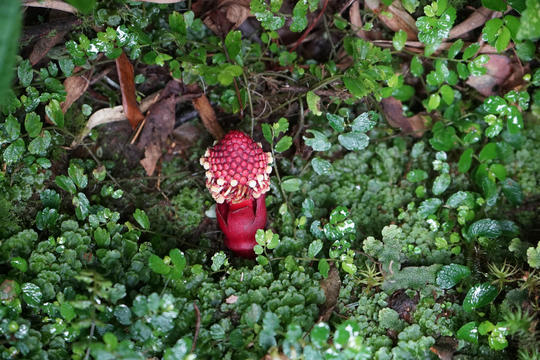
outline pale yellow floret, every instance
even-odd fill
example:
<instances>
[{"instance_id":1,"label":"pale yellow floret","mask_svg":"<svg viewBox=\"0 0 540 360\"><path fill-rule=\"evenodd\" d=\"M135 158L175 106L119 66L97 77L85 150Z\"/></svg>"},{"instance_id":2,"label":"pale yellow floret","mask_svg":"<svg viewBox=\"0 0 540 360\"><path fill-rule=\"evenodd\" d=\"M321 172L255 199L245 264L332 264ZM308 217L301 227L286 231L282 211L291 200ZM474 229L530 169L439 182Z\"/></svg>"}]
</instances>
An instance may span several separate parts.
<instances>
[{"instance_id":1,"label":"pale yellow floret","mask_svg":"<svg viewBox=\"0 0 540 360\"><path fill-rule=\"evenodd\" d=\"M231 186L234 187L238 185L238 181L236 179L232 179L230 183Z\"/></svg>"},{"instance_id":2,"label":"pale yellow floret","mask_svg":"<svg viewBox=\"0 0 540 360\"><path fill-rule=\"evenodd\" d=\"M225 180L222 178L218 178L216 182L219 186L221 186L225 184Z\"/></svg>"}]
</instances>

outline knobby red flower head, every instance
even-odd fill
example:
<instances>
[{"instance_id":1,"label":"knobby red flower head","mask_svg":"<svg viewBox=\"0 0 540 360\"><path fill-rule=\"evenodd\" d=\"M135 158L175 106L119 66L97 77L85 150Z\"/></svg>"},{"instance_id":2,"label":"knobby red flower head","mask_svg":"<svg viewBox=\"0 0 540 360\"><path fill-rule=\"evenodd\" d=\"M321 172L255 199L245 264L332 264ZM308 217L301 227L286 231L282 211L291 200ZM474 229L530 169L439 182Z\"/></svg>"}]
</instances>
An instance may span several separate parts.
<instances>
[{"instance_id":1,"label":"knobby red flower head","mask_svg":"<svg viewBox=\"0 0 540 360\"><path fill-rule=\"evenodd\" d=\"M256 143L244 133L239 131L231 131L201 157L200 162L206 171L206 186L217 203L216 214L220 226L226 237L225 245L242 257L254 257L253 248L255 241L255 232L259 229L264 227L266 222L265 194L269 189L270 182L269 175L272 170L271 165L273 161L271 154L264 152L260 143Z\"/></svg>"}]
</instances>

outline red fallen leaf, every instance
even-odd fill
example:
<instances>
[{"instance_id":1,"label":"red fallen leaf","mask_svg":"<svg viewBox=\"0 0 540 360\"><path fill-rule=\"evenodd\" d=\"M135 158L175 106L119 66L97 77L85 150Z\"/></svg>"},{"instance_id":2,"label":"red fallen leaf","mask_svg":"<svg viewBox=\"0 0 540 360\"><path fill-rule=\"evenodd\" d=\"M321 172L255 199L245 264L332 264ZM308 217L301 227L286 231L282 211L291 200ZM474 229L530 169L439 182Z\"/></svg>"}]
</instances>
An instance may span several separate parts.
<instances>
[{"instance_id":1,"label":"red fallen leaf","mask_svg":"<svg viewBox=\"0 0 540 360\"><path fill-rule=\"evenodd\" d=\"M224 135L224 131L221 126L217 121L216 115L214 110L211 105L205 94L199 97L192 100L192 103L195 109L198 111L204 126L213 136L217 140L221 139Z\"/></svg>"},{"instance_id":2,"label":"red fallen leaf","mask_svg":"<svg viewBox=\"0 0 540 360\"><path fill-rule=\"evenodd\" d=\"M66 91L66 99L61 105L62 112L65 113L70 108L72 104L80 98L87 90L89 85L89 81L85 78L81 76L72 76L65 79L64 83L64 87Z\"/></svg>"},{"instance_id":3,"label":"red fallen leaf","mask_svg":"<svg viewBox=\"0 0 540 360\"><path fill-rule=\"evenodd\" d=\"M383 112L388 122L392 127L399 128L405 133L410 134L416 137L421 137L426 129L425 121L422 115L418 114L411 117L406 117L403 113L402 103L394 97L390 97L382 100L382 104Z\"/></svg>"},{"instance_id":4,"label":"red fallen leaf","mask_svg":"<svg viewBox=\"0 0 540 360\"><path fill-rule=\"evenodd\" d=\"M511 62L509 58L503 55L499 55L489 54L489 61L484 66L487 70L486 74L479 76L472 76L465 82L470 86L477 90L481 94L486 97L494 94L494 87L502 85L511 74Z\"/></svg>"},{"instance_id":5,"label":"red fallen leaf","mask_svg":"<svg viewBox=\"0 0 540 360\"><path fill-rule=\"evenodd\" d=\"M126 55L123 52L122 55L116 59L116 63L118 75L122 96L122 103L125 114L134 130L144 118L144 116L140 110L136 100L136 96L134 78L134 72L133 67Z\"/></svg>"}]
</instances>

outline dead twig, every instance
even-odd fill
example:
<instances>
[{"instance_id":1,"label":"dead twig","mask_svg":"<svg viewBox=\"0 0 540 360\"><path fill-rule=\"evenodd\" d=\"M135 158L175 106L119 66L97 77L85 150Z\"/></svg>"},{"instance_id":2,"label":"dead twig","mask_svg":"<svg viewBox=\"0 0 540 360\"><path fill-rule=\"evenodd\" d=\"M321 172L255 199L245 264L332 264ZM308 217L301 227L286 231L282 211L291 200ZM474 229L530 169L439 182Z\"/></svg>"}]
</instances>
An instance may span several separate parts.
<instances>
[{"instance_id":1,"label":"dead twig","mask_svg":"<svg viewBox=\"0 0 540 360\"><path fill-rule=\"evenodd\" d=\"M290 52L291 52L295 51L298 47L305 39L317 24L324 13L327 7L329 1L325 0L325 1L321 10L317 16L314 20L304 32L300 38L299 38L295 44L289 51Z\"/></svg>"},{"instance_id":2,"label":"dead twig","mask_svg":"<svg viewBox=\"0 0 540 360\"><path fill-rule=\"evenodd\" d=\"M196 315L196 324L194 338L191 350L192 354L195 350L197 341L200 329L201 316L200 311L195 301L194 300L193 305Z\"/></svg>"}]
</instances>

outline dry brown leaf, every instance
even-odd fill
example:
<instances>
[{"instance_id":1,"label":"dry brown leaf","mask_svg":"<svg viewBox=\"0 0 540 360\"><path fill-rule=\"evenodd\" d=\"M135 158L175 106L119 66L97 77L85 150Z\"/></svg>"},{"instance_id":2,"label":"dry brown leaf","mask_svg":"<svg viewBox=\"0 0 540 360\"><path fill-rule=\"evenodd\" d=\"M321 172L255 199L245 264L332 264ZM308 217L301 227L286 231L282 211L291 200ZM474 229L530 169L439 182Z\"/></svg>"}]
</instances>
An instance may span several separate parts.
<instances>
[{"instance_id":1,"label":"dry brown leaf","mask_svg":"<svg viewBox=\"0 0 540 360\"><path fill-rule=\"evenodd\" d=\"M116 59L116 65L122 96L122 102L125 114L134 130L144 118L144 116L140 110L136 100L136 96L134 78L134 71L131 63L124 52L122 55Z\"/></svg>"},{"instance_id":2,"label":"dry brown leaf","mask_svg":"<svg viewBox=\"0 0 540 360\"><path fill-rule=\"evenodd\" d=\"M511 73L511 62L509 58L503 55L497 55L489 54L490 60L483 66L487 68L486 74L479 76L472 76L465 82L470 86L475 89L481 94L486 97L494 94L494 88L503 84L510 75Z\"/></svg>"},{"instance_id":3,"label":"dry brown leaf","mask_svg":"<svg viewBox=\"0 0 540 360\"><path fill-rule=\"evenodd\" d=\"M154 173L157 163L161 157L162 153L161 146L156 143L152 143L145 147L144 159L140 160L140 164L142 165L145 170L147 175L150 176Z\"/></svg>"},{"instance_id":4,"label":"dry brown leaf","mask_svg":"<svg viewBox=\"0 0 540 360\"><path fill-rule=\"evenodd\" d=\"M452 28L449 34L448 39L458 38L483 25L484 25L486 21L490 19L494 11L483 7L480 7L473 12L469 17L459 24Z\"/></svg>"},{"instance_id":5,"label":"dry brown leaf","mask_svg":"<svg viewBox=\"0 0 540 360\"><path fill-rule=\"evenodd\" d=\"M421 114L417 114L411 117L406 117L403 113L403 107L401 102L395 98L391 97L382 100L382 104L383 112L388 122L392 127L399 128L406 134L410 134L416 137L421 137L426 130L425 121Z\"/></svg>"},{"instance_id":6,"label":"dry brown leaf","mask_svg":"<svg viewBox=\"0 0 540 360\"><path fill-rule=\"evenodd\" d=\"M195 109L199 112L199 115L205 127L213 137L217 140L221 139L224 135L224 131L220 124L217 122L217 118L215 112L205 94L199 97L192 100L193 105Z\"/></svg>"},{"instance_id":7,"label":"dry brown leaf","mask_svg":"<svg viewBox=\"0 0 540 360\"><path fill-rule=\"evenodd\" d=\"M177 99L179 94L182 89L177 81L171 80L162 92L158 101L149 108L137 147L141 149L145 148L145 158L140 162L145 169L148 176L152 175L166 145L168 137L172 134L175 122L175 111Z\"/></svg>"},{"instance_id":8,"label":"dry brown leaf","mask_svg":"<svg viewBox=\"0 0 540 360\"><path fill-rule=\"evenodd\" d=\"M75 14L77 13L77 9L71 5L63 1L59 0L37 0L35 1L24 1L22 5L28 7L36 7L52 9L71 13Z\"/></svg>"},{"instance_id":9,"label":"dry brown leaf","mask_svg":"<svg viewBox=\"0 0 540 360\"><path fill-rule=\"evenodd\" d=\"M67 29L63 30L56 30L53 36L47 36L43 37L37 41L33 48L31 53L28 58L32 65L36 65L49 51L52 48L63 40L64 36L68 33Z\"/></svg>"},{"instance_id":10,"label":"dry brown leaf","mask_svg":"<svg viewBox=\"0 0 540 360\"><path fill-rule=\"evenodd\" d=\"M351 5L349 9L349 15L350 21L352 25L352 29L355 31L357 36L363 39L369 39L369 38L366 31L362 29L363 25L360 12L360 6L358 1L354 1Z\"/></svg>"},{"instance_id":11,"label":"dry brown leaf","mask_svg":"<svg viewBox=\"0 0 540 360\"><path fill-rule=\"evenodd\" d=\"M61 104L61 108L64 113L70 108L72 104L80 98L86 91L89 85L89 81L85 78L81 76L71 76L66 78L64 82L64 87L66 91L66 97L65 101Z\"/></svg>"},{"instance_id":12,"label":"dry brown leaf","mask_svg":"<svg viewBox=\"0 0 540 360\"><path fill-rule=\"evenodd\" d=\"M339 294L341 285L341 281L339 276L339 272L336 267L332 265L328 274L327 278L320 281L320 285L324 292L326 300L325 303L320 306L319 310L319 317L318 321L327 322L330 318L334 309L337 304Z\"/></svg>"},{"instance_id":13,"label":"dry brown leaf","mask_svg":"<svg viewBox=\"0 0 540 360\"><path fill-rule=\"evenodd\" d=\"M400 1L395 1L385 9L379 0L366 0L365 5L377 15L379 19L390 29L395 32L402 30L406 32L408 40L416 40L418 31L414 18L403 8ZM390 13L392 15L390 16L385 15L384 12Z\"/></svg>"},{"instance_id":14,"label":"dry brown leaf","mask_svg":"<svg viewBox=\"0 0 540 360\"><path fill-rule=\"evenodd\" d=\"M201 0L194 3L192 9L198 17L202 18L206 26L211 29L214 33L223 37L233 28L238 28L250 15L250 0Z\"/></svg>"},{"instance_id":15,"label":"dry brown leaf","mask_svg":"<svg viewBox=\"0 0 540 360\"><path fill-rule=\"evenodd\" d=\"M435 345L430 348L431 351L438 356L440 360L452 360L453 356L457 349L459 343L457 339L447 336L440 336L437 340Z\"/></svg>"},{"instance_id":16,"label":"dry brown leaf","mask_svg":"<svg viewBox=\"0 0 540 360\"><path fill-rule=\"evenodd\" d=\"M98 110L91 115L85 127L77 137L73 141L70 147L73 148L79 145L83 139L87 136L94 127L112 122L123 121L128 120L123 110L123 106L122 105L110 108L105 108ZM160 93L158 92L147 97L143 100L141 104L141 108L142 112L146 112L150 106L154 104L159 98Z\"/></svg>"}]
</instances>

